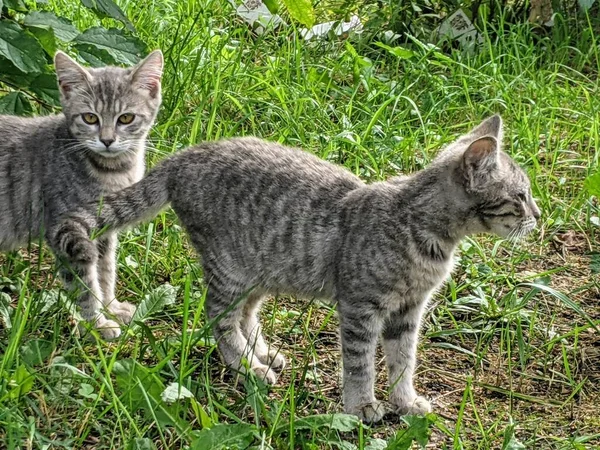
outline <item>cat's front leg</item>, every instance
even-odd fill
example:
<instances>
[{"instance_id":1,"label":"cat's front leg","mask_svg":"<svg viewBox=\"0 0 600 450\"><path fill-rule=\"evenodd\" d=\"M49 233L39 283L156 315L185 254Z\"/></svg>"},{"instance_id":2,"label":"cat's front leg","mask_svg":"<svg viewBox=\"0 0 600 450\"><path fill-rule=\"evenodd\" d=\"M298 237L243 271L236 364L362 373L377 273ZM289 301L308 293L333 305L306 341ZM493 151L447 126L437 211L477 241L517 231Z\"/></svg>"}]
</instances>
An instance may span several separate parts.
<instances>
[{"instance_id":1,"label":"cat's front leg","mask_svg":"<svg viewBox=\"0 0 600 450\"><path fill-rule=\"evenodd\" d=\"M343 400L345 412L356 415L365 422L379 422L387 412L385 405L376 399L374 393L375 369L375 355L379 333L381 328L381 321L376 312L370 312L353 305L347 306L339 309L343 362Z\"/></svg>"},{"instance_id":2,"label":"cat's front leg","mask_svg":"<svg viewBox=\"0 0 600 450\"><path fill-rule=\"evenodd\" d=\"M101 311L103 303L103 295L99 282L97 270L98 255L96 245L87 237L90 231L89 227L85 222L76 220L65 220L59 224L48 227L47 239L51 248L61 263L60 275L67 289L71 292L75 292L77 296L77 302L83 319L92 323L105 339L114 339L120 336L121 331L118 323L105 317Z\"/></svg>"},{"instance_id":3,"label":"cat's front leg","mask_svg":"<svg viewBox=\"0 0 600 450\"><path fill-rule=\"evenodd\" d=\"M107 233L96 241L99 256L98 261L98 270L99 282L103 295L103 304L106 310L116 318L121 323L128 324L131 320L136 309L133 304L126 302L119 302L115 297L116 269L116 257L117 237L116 233Z\"/></svg>"},{"instance_id":4,"label":"cat's front leg","mask_svg":"<svg viewBox=\"0 0 600 450\"><path fill-rule=\"evenodd\" d=\"M431 404L423 397L417 395L413 385L413 375L416 363L416 355L418 335L418 331L422 314L423 306L419 304L408 308L402 308L392 313L385 322L383 334L383 346L386 357L390 387L390 402L396 413L401 414L424 414L431 411Z\"/></svg>"},{"instance_id":5,"label":"cat's front leg","mask_svg":"<svg viewBox=\"0 0 600 450\"><path fill-rule=\"evenodd\" d=\"M76 293L77 297L77 304L79 307L82 318L91 323L100 333L104 339L110 340L118 338L121 334L120 325L116 322L106 318L101 311L102 305L102 293L98 281L95 264L87 264L83 265L68 261L64 261L60 271L61 277L68 291Z\"/></svg>"}]
</instances>

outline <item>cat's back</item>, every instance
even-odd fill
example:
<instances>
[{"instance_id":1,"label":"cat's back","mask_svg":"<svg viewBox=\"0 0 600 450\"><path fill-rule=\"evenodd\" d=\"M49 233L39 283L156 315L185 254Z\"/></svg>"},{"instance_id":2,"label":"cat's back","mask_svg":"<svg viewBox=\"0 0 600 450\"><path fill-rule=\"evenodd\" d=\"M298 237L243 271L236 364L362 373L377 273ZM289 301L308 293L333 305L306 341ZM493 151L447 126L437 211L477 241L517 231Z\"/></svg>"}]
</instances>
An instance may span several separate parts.
<instances>
[{"instance_id":1,"label":"cat's back","mask_svg":"<svg viewBox=\"0 0 600 450\"><path fill-rule=\"evenodd\" d=\"M27 152L38 152L52 145L57 136L65 127L65 120L62 114L38 117L23 117L8 115L0 115L0 153L7 156L17 157L16 151Z\"/></svg>"},{"instance_id":2,"label":"cat's back","mask_svg":"<svg viewBox=\"0 0 600 450\"><path fill-rule=\"evenodd\" d=\"M363 185L361 180L344 168L323 160L308 152L298 148L290 147L256 138L245 137L203 144L194 150L205 158L212 169L226 171L231 174L244 175L254 178L261 176L272 179L283 184L292 182L325 185L341 184L350 188L354 188Z\"/></svg>"},{"instance_id":3,"label":"cat's back","mask_svg":"<svg viewBox=\"0 0 600 450\"><path fill-rule=\"evenodd\" d=\"M205 270L220 261L227 261L228 270L234 271L242 284L259 284L274 291L312 293L329 292L331 261L338 238L337 227L343 198L350 192L364 186L361 180L346 170L299 149L291 148L257 139L245 138L204 144L180 154L171 161L173 170L169 188L171 204L203 258Z\"/></svg>"},{"instance_id":4,"label":"cat's back","mask_svg":"<svg viewBox=\"0 0 600 450\"><path fill-rule=\"evenodd\" d=\"M18 246L25 242L29 234L36 236L39 232L40 219L43 209L43 178L51 171L52 148L64 128L64 120L62 115L31 118L27 118L5 115L0 115L0 250L4 251Z\"/></svg>"},{"instance_id":5,"label":"cat's back","mask_svg":"<svg viewBox=\"0 0 600 450\"><path fill-rule=\"evenodd\" d=\"M285 201L291 208L294 204L298 208L323 206L337 202L349 192L365 185L361 180L346 169L320 159L314 155L300 149L289 147L255 138L238 138L229 140L205 143L179 154L173 158L172 189L174 193L174 203L193 202L196 206L198 202L225 201L238 204L247 203L250 198L253 205L263 204L266 208L270 202Z\"/></svg>"}]
</instances>

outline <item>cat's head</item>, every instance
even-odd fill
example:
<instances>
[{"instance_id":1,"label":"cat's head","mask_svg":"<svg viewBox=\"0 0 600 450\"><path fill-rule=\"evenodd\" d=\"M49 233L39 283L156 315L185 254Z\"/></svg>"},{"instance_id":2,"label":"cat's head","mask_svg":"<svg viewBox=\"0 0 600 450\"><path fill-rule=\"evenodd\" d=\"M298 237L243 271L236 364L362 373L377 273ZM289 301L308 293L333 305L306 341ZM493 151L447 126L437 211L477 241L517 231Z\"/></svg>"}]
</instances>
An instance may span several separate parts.
<instances>
[{"instance_id":1,"label":"cat's head","mask_svg":"<svg viewBox=\"0 0 600 450\"><path fill-rule=\"evenodd\" d=\"M533 230L540 215L540 211L532 196L530 182L525 172L501 149L503 133L502 118L498 115L494 115L484 121L470 132L451 145L447 151L455 162L453 178L465 195L473 219L478 222L477 231L491 232L500 236L518 239ZM439 155L444 159L445 155Z\"/></svg>"},{"instance_id":2,"label":"cat's head","mask_svg":"<svg viewBox=\"0 0 600 450\"><path fill-rule=\"evenodd\" d=\"M163 66L162 53L157 49L134 67L122 68L109 66L101 68L84 68L64 53L57 52L54 59L63 110L71 133L80 145L75 148L88 149L105 158L114 158L141 148L158 112L161 100L161 87L160 83Z\"/></svg>"}]
</instances>

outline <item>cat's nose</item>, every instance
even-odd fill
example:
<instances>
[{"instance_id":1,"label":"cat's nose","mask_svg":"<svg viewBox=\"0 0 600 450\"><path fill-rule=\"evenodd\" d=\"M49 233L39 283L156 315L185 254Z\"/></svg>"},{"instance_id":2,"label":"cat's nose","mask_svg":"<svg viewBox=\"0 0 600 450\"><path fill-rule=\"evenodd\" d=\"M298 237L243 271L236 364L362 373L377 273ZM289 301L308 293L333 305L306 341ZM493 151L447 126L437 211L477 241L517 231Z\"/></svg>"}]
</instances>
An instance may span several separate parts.
<instances>
[{"instance_id":1,"label":"cat's nose","mask_svg":"<svg viewBox=\"0 0 600 450\"><path fill-rule=\"evenodd\" d=\"M108 148L115 140L113 139L100 139L101 142Z\"/></svg>"},{"instance_id":2,"label":"cat's nose","mask_svg":"<svg viewBox=\"0 0 600 450\"><path fill-rule=\"evenodd\" d=\"M534 202L532 202L531 208L533 217L538 220L541 216L541 212L536 203Z\"/></svg>"}]
</instances>

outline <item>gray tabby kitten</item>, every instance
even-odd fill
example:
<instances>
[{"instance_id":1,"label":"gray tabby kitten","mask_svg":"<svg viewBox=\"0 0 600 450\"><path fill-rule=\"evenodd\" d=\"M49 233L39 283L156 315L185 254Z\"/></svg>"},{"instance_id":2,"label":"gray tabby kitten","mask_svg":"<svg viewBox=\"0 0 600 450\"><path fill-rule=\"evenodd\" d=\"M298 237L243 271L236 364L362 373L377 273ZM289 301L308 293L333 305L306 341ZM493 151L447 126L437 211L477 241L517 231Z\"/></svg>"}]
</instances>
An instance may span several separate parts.
<instances>
[{"instance_id":1,"label":"gray tabby kitten","mask_svg":"<svg viewBox=\"0 0 600 450\"><path fill-rule=\"evenodd\" d=\"M153 215L170 202L201 256L207 287L207 317L214 322L214 333L225 364L243 372L246 358L251 369L268 383L276 383L275 369L283 368L285 359L267 346L256 315L263 299L268 294L292 293L304 296L329 297L337 302L340 322L343 359L343 399L346 411L370 422L380 421L387 409L374 396L374 359L378 338L382 335L391 386L390 401L396 413L424 413L430 411L430 403L416 393L412 382L419 326L426 302L451 272L454 251L462 237L487 231L505 237L525 235L534 228L540 212L531 195L529 181L526 175L501 148L502 124L500 116L493 116L445 149L430 166L414 175L367 185L350 172L302 151L252 138L246 138L203 144L165 159L140 182L117 193L105 196L102 205L97 204L66 219L60 238L67 252L69 248L85 252L84 241L93 227L119 228Z\"/></svg>"},{"instance_id":2,"label":"gray tabby kitten","mask_svg":"<svg viewBox=\"0 0 600 450\"><path fill-rule=\"evenodd\" d=\"M154 121L161 101L160 88L163 60L161 52L155 51L133 68L106 67L86 70L62 52L56 52L55 61L63 113L53 116L26 118L0 115L0 246L0 252L9 250L46 237L49 245L56 254L61 246L54 229L60 216L105 194L117 191L140 180L145 170L145 139ZM66 260L71 267L60 270L70 289L82 289L81 282L86 286L78 301L84 319L94 322L105 338L114 338L120 335L119 325L101 314L102 307L122 322L129 322L133 313L133 305L115 301L115 250L117 241L116 233L107 233L93 247L93 256L80 260Z\"/></svg>"}]
</instances>

